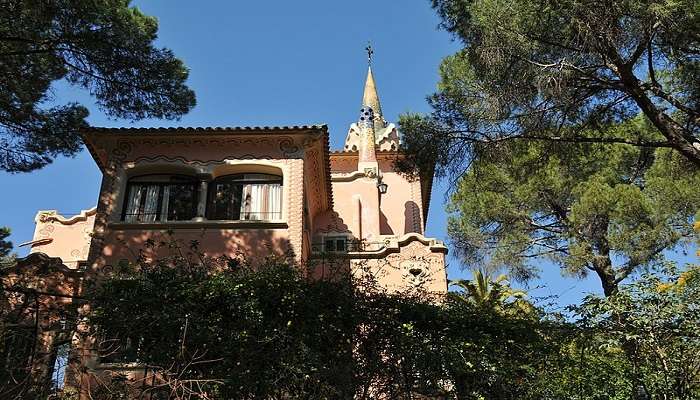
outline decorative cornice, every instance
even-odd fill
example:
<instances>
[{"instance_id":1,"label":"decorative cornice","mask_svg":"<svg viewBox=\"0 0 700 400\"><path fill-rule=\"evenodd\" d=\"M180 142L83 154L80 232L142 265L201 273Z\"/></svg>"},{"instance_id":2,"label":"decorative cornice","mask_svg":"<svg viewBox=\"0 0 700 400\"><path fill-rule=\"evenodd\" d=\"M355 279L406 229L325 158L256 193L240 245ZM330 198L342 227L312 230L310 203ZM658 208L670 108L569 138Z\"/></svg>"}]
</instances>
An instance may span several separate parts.
<instances>
[{"instance_id":1,"label":"decorative cornice","mask_svg":"<svg viewBox=\"0 0 700 400\"><path fill-rule=\"evenodd\" d=\"M95 215L97 211L97 206L87 210L83 210L78 214L71 217L67 218L59 214L57 210L46 210L38 211L35 217L35 222L37 223L58 222L64 225L70 225L74 224L78 222L85 221L90 217Z\"/></svg>"},{"instance_id":2,"label":"decorative cornice","mask_svg":"<svg viewBox=\"0 0 700 400\"><path fill-rule=\"evenodd\" d=\"M413 242L417 241L428 247L431 252L446 254L448 253L448 249L441 240L433 238L428 238L418 233L408 233L398 238L384 237L384 244L380 249L367 251L340 253L334 253L334 257L350 259L378 259L385 258L388 254L400 253L402 248ZM324 255L312 254L312 258L322 258Z\"/></svg>"},{"instance_id":3,"label":"decorative cornice","mask_svg":"<svg viewBox=\"0 0 700 400\"><path fill-rule=\"evenodd\" d=\"M355 172L344 174L346 173L336 173L331 175L331 180L334 182L350 182L362 178L367 177L367 174L363 171L353 171Z\"/></svg>"},{"instance_id":4,"label":"decorative cornice","mask_svg":"<svg viewBox=\"0 0 700 400\"><path fill-rule=\"evenodd\" d=\"M375 153L378 159L402 158L404 155L401 151L391 150L381 150L377 149ZM359 158L359 151L352 151L336 150L329 153L331 158Z\"/></svg>"},{"instance_id":5,"label":"decorative cornice","mask_svg":"<svg viewBox=\"0 0 700 400\"><path fill-rule=\"evenodd\" d=\"M112 150L111 157L118 162L123 161L132 149L129 143L131 139L149 137L153 140L170 139L171 143L184 140L190 135L191 140L204 142L205 137L218 136L228 137L249 136L308 135L321 137L328 135L328 126L324 124L315 125L277 126L255 126L215 127L183 127L131 128L124 127L118 128L94 127L88 127L80 130L85 145L103 174L109 166L105 146L97 143L103 138L109 137L117 140L117 147ZM280 146L283 153L293 153L301 150L291 139Z\"/></svg>"},{"instance_id":6,"label":"decorative cornice","mask_svg":"<svg viewBox=\"0 0 700 400\"><path fill-rule=\"evenodd\" d=\"M20 274L25 271L30 267L37 266L42 269L42 272L46 274L53 272L60 272L66 275L75 277L79 277L83 275L81 271L67 267L60 257L51 257L42 252L33 252L25 257L16 259L15 263L11 266L0 269L0 277L10 273L15 273Z\"/></svg>"}]
</instances>

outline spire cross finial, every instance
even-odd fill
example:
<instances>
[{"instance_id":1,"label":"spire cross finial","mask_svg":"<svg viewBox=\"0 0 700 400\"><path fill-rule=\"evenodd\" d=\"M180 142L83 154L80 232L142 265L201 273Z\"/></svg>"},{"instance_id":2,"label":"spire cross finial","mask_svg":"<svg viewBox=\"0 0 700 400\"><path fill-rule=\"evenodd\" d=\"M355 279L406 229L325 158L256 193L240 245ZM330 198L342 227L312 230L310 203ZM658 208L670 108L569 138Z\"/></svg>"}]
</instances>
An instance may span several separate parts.
<instances>
[{"instance_id":1,"label":"spire cross finial","mask_svg":"<svg viewBox=\"0 0 700 400\"><path fill-rule=\"evenodd\" d=\"M367 53L368 60L368 64L372 65L371 64L372 60L372 56L374 53L374 51L372 47L370 42L368 40L368 44L366 48L365 49Z\"/></svg>"}]
</instances>

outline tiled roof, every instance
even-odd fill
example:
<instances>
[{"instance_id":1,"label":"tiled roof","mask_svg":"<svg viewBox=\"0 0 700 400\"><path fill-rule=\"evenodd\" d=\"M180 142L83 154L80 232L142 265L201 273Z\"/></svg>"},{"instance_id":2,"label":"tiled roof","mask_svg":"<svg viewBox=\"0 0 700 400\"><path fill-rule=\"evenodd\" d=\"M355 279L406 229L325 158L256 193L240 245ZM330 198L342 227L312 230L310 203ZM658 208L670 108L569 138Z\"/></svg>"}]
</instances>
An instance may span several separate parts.
<instances>
[{"instance_id":1,"label":"tiled roof","mask_svg":"<svg viewBox=\"0 0 700 400\"><path fill-rule=\"evenodd\" d=\"M329 208L333 209L333 200L331 184L331 179L330 162L328 158L330 151L328 133L328 126L325 124L314 124L312 125L270 126L244 126L222 127L153 127L149 128L129 127L97 127L93 126L87 127L81 130L84 134L89 134L110 133L108 134L158 135L162 134L169 135L212 134L251 134L255 135L262 134L270 134L296 132L301 133L312 131L321 131L324 135L324 157L326 165L325 169L326 181L326 190L328 194ZM104 166L102 166L93 148L90 143L86 140L86 146L102 171L104 171Z\"/></svg>"},{"instance_id":2,"label":"tiled roof","mask_svg":"<svg viewBox=\"0 0 700 400\"><path fill-rule=\"evenodd\" d=\"M314 125L273 126L244 126L222 127L156 127L148 128L126 127L110 128L112 127L88 127L81 130L84 132L89 132L98 133L96 132L135 134L169 134L210 133L220 133L224 134L229 133L263 132L265 133L280 132L299 131L318 130L327 131L327 124L316 124Z\"/></svg>"}]
</instances>

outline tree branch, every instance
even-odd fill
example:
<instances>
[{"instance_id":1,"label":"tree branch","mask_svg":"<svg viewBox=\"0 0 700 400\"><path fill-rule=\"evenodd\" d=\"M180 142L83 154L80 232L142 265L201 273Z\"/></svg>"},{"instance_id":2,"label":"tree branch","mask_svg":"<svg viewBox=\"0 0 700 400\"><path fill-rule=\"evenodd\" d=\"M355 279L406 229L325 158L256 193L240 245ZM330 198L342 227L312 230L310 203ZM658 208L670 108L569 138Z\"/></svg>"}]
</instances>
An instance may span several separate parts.
<instances>
[{"instance_id":1,"label":"tree branch","mask_svg":"<svg viewBox=\"0 0 700 400\"><path fill-rule=\"evenodd\" d=\"M569 143L595 143L618 144L625 144L640 147L667 148L672 147L668 141L656 141L652 142L636 141L632 141L625 139L617 138L595 137L573 137L569 138L557 136L540 136L524 134L508 136L496 138L491 138L482 133L478 133L487 139L479 139L469 136L452 136L451 139L457 139L477 143L482 143L487 144L503 142L519 139L524 140L538 140L558 142ZM449 134L462 133L476 133L472 130L457 130L445 132Z\"/></svg>"}]
</instances>

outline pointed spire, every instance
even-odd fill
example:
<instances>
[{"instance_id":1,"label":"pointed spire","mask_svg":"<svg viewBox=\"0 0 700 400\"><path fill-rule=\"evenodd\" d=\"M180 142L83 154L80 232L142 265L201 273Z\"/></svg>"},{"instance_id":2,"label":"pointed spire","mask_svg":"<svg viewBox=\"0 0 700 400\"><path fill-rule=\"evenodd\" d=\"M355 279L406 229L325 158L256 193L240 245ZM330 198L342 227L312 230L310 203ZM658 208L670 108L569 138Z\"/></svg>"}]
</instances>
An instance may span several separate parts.
<instances>
[{"instance_id":1,"label":"pointed spire","mask_svg":"<svg viewBox=\"0 0 700 400\"><path fill-rule=\"evenodd\" d=\"M364 89L362 105L364 107L369 107L373 110L374 114L374 121L383 124L383 117L379 97L377 92L376 85L370 65L368 68L368 71ZM377 127L384 127L381 125Z\"/></svg>"},{"instance_id":2,"label":"pointed spire","mask_svg":"<svg viewBox=\"0 0 700 400\"><path fill-rule=\"evenodd\" d=\"M373 112L372 123L372 130L371 134L375 139L375 146L377 150L398 150L400 141L398 132L394 124L387 123L382 114L382 110L372 69L372 64L374 51L370 43L366 48L368 65L367 77L365 83L362 102L362 111L369 109ZM367 131L366 122L361 119L351 125L346 138L344 148L345 151L359 151L363 146L363 137L369 136ZM361 128L364 124L366 128Z\"/></svg>"},{"instance_id":3,"label":"pointed spire","mask_svg":"<svg viewBox=\"0 0 700 400\"><path fill-rule=\"evenodd\" d=\"M362 105L364 107L370 107L374 113L374 117L375 129L379 129L385 127L385 122L383 118L381 107L375 81L373 75L371 68L374 51L369 41L366 48L368 64L368 71L364 89Z\"/></svg>"}]
</instances>

